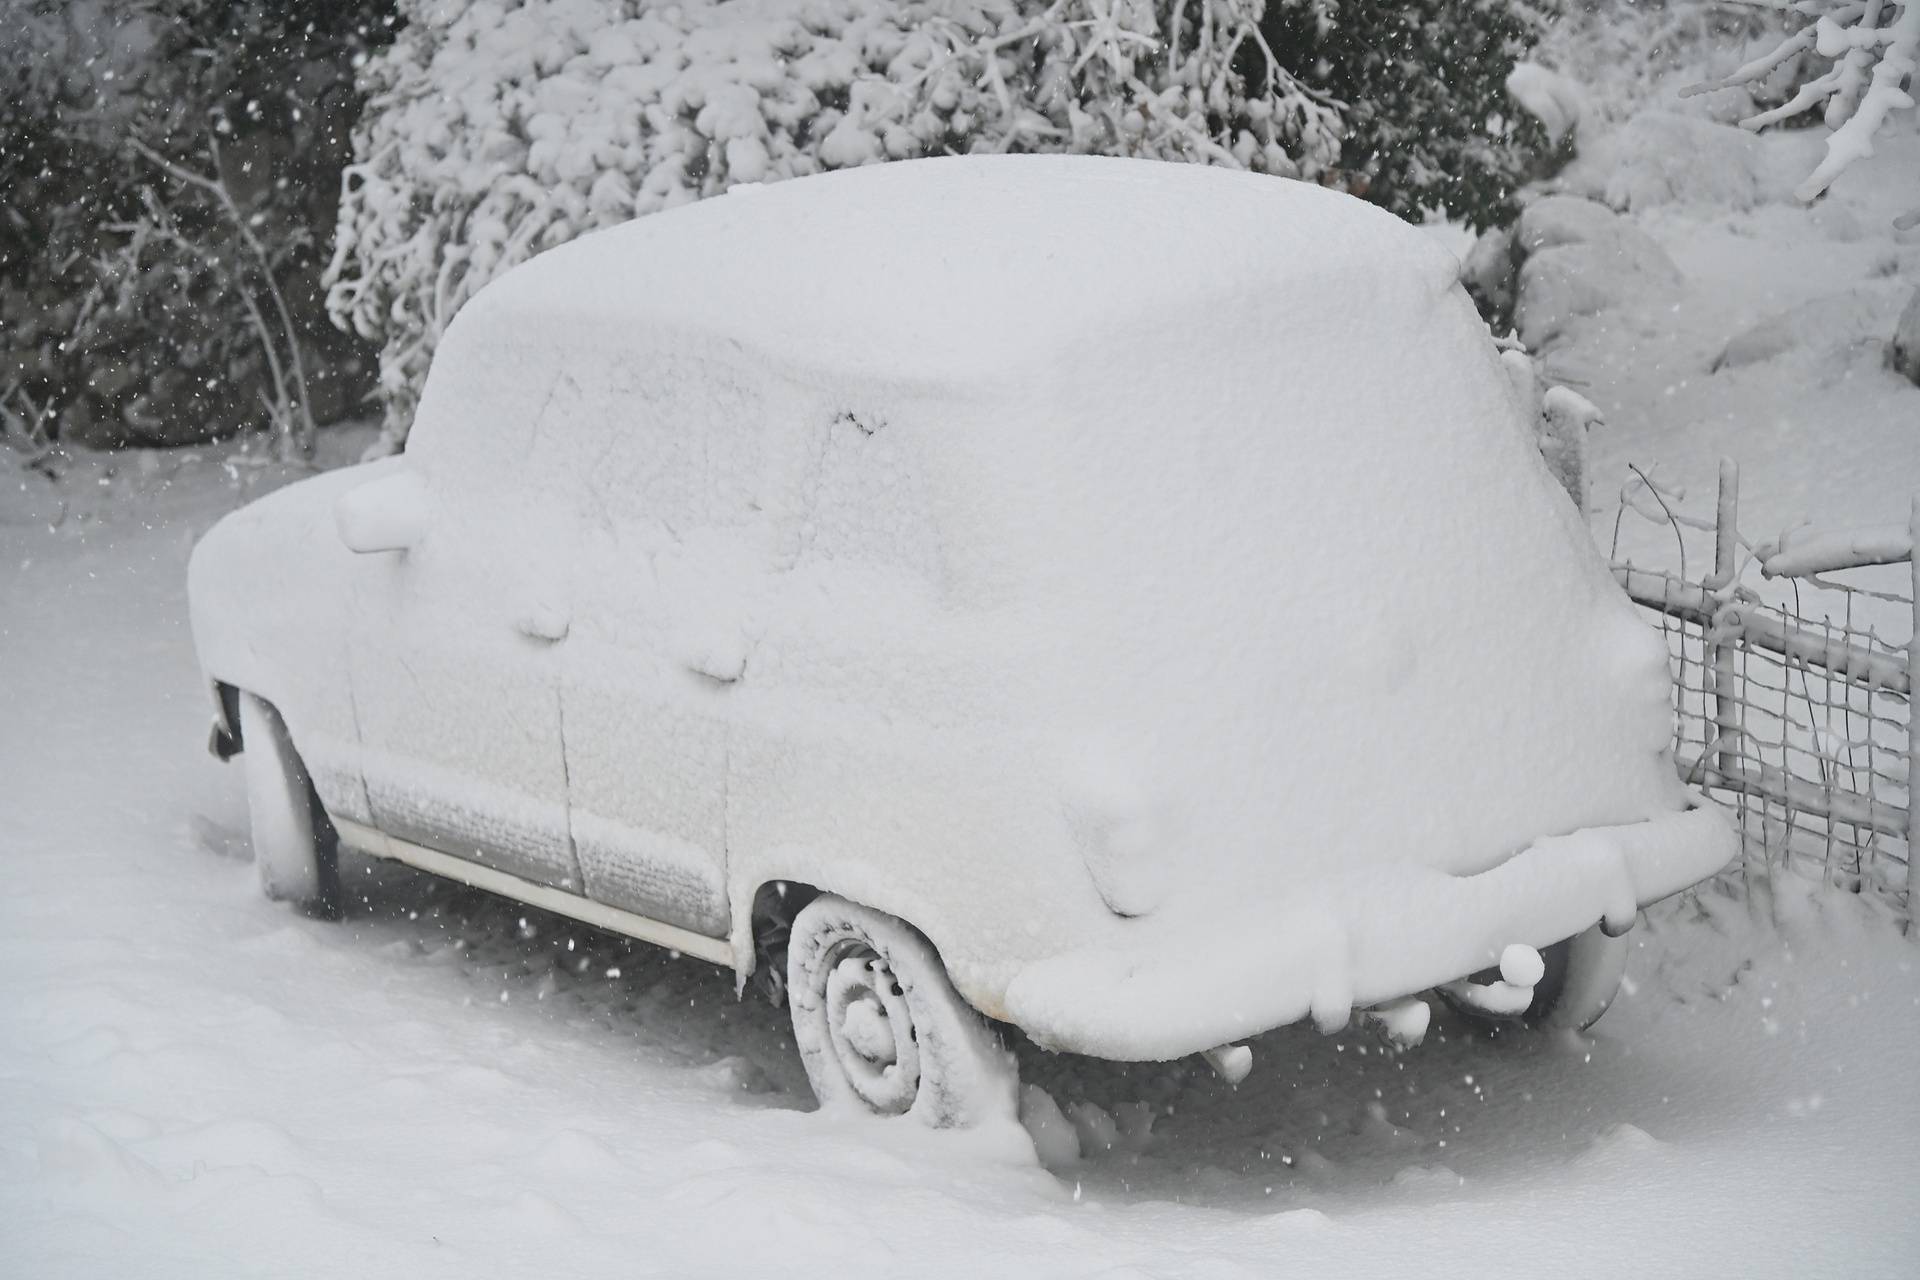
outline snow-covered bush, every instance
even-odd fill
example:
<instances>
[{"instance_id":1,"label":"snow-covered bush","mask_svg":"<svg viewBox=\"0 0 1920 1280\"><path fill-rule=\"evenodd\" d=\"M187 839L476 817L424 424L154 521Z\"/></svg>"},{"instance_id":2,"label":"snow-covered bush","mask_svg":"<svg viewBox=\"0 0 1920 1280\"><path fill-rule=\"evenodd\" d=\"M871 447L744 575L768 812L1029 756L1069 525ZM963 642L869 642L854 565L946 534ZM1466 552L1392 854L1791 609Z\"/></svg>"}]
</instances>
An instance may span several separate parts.
<instances>
[{"instance_id":1,"label":"snow-covered bush","mask_svg":"<svg viewBox=\"0 0 1920 1280\"><path fill-rule=\"evenodd\" d=\"M81 299L92 282L90 263L99 241L99 227L117 214L114 185L105 179L112 164L112 139L134 128L140 113L143 80L163 31L155 15L138 12L109 15L98 0L82 0L69 7L39 3L13 7L8 14L8 31L0 43L0 185L7 211L0 218L0 413L19 435L50 438L73 407L83 381L81 356L72 342Z\"/></svg>"},{"instance_id":2,"label":"snow-covered bush","mask_svg":"<svg viewBox=\"0 0 1920 1280\"><path fill-rule=\"evenodd\" d=\"M1460 281L1496 335L1512 330L1525 348L1538 351L1556 342L1584 317L1597 315L1636 297L1671 294L1680 284L1680 272L1655 240L1600 202L1570 195L1552 194L1533 200L1512 226L1485 231L1464 256Z\"/></svg>"},{"instance_id":3,"label":"snow-covered bush","mask_svg":"<svg viewBox=\"0 0 1920 1280\"><path fill-rule=\"evenodd\" d=\"M1572 156L1580 123L1587 111L1586 90L1572 77L1533 61L1518 61L1507 76L1504 84L1508 98L1537 120L1546 134L1549 145L1566 157Z\"/></svg>"},{"instance_id":4,"label":"snow-covered bush","mask_svg":"<svg viewBox=\"0 0 1920 1280\"><path fill-rule=\"evenodd\" d=\"M1536 157L1552 149L1545 128L1527 112L1515 110L1507 94L1506 79L1560 10L1560 0L1414 0L1314 0L1306 4L1270 5L1261 25L1281 61L1343 104L1347 128L1339 163L1353 190L1415 222L1434 207L1479 229L1511 221L1513 193L1527 180Z\"/></svg>"},{"instance_id":5,"label":"snow-covered bush","mask_svg":"<svg viewBox=\"0 0 1920 1280\"><path fill-rule=\"evenodd\" d=\"M1743 211L1785 195L1785 183L1776 178L1765 149L1750 133L1713 120L1661 110L1650 110L1584 143L1577 158L1558 176L1557 189L1601 201L1619 211L1634 211L1671 203L1695 203Z\"/></svg>"},{"instance_id":6,"label":"snow-covered bush","mask_svg":"<svg viewBox=\"0 0 1920 1280\"><path fill-rule=\"evenodd\" d=\"M1534 61L1577 79L1584 91L1584 121L1594 126L1624 121L1654 105L1694 112L1727 124L1791 96L1795 66L1782 66L1775 75L1746 86L1681 100L1682 88L1719 75L1779 41L1785 28L1777 10L1712 0L1579 0L1548 26L1531 56Z\"/></svg>"},{"instance_id":7,"label":"snow-covered bush","mask_svg":"<svg viewBox=\"0 0 1920 1280\"><path fill-rule=\"evenodd\" d=\"M387 0L350 0L325 6L287 6L263 0L25 0L7 7L8 30L0 40L0 186L0 415L44 420L49 431L101 445L198 440L260 422L262 388L277 382L269 366L289 360L288 334L331 357L308 362L316 403L330 391L336 407L359 393L336 375L364 354L326 322L318 286L355 104L352 58L382 37ZM203 187L180 179L187 171L213 181ZM287 303L287 321L279 319L274 293ZM266 331L277 334L278 352L261 342Z\"/></svg>"},{"instance_id":8,"label":"snow-covered bush","mask_svg":"<svg viewBox=\"0 0 1920 1280\"><path fill-rule=\"evenodd\" d=\"M584 232L751 183L886 160L952 152L1065 151L1196 161L1313 177L1336 158L1340 126L1335 104L1288 73L1261 35L1262 0L687 0L669 7L615 0L401 0L406 30L365 72L370 108L344 188L328 298L336 320L379 342L389 448L403 441L437 338L468 296L521 260Z\"/></svg>"},{"instance_id":9,"label":"snow-covered bush","mask_svg":"<svg viewBox=\"0 0 1920 1280\"><path fill-rule=\"evenodd\" d=\"M1574 197L1555 195L1536 200L1523 211L1507 243L1516 274L1512 286L1512 322L1522 341L1532 350L1542 350L1566 334L1581 318L1598 315L1633 299L1673 293L1681 282L1680 272L1653 238L1600 203Z\"/></svg>"}]
</instances>

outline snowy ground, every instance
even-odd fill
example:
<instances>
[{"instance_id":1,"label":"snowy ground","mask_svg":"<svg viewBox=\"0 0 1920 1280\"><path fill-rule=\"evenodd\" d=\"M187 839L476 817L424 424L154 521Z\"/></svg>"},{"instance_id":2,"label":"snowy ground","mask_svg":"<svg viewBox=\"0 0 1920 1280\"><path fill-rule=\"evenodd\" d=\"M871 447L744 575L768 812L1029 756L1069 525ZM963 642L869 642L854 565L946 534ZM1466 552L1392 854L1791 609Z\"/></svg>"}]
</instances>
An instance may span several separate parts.
<instances>
[{"instance_id":1,"label":"snowy ground","mask_svg":"<svg viewBox=\"0 0 1920 1280\"><path fill-rule=\"evenodd\" d=\"M1920 390L1884 368L1885 339L1900 308L1920 281L1920 227L1896 233L1894 217L1920 205L1920 130L1908 119L1881 141L1881 153L1843 176L1827 199L1814 209L1772 200L1744 212L1678 202L1634 213L1633 221L1660 243L1682 273L1681 291L1610 311L1578 325L1572 339L1546 352L1548 374L1579 386L1607 415L1592 441L1595 524L1604 540L1631 462L1685 491L1684 510L1711 518L1718 461L1728 455L1742 466L1741 528L1749 539L1768 539L1805 522L1823 528L1904 523L1920 480ZM1777 190L1812 169L1824 142L1819 130L1763 137L1768 173ZM1729 340L1765 324L1782 323L1794 339L1772 358L1714 368ZM1621 547L1639 561L1672 565L1672 530L1627 517ZM1710 539L1689 548L1710 560Z\"/></svg>"},{"instance_id":2,"label":"snowy ground","mask_svg":"<svg viewBox=\"0 0 1920 1280\"><path fill-rule=\"evenodd\" d=\"M782 1015L713 970L388 866L351 865L357 900L344 927L296 918L255 893L238 772L211 761L181 596L188 547L240 495L214 454L82 461L57 493L35 478L0 495L0 975L0 1275L458 1275L593 1271L679 1276L788 1272L1149 1276L1379 1275L1898 1276L1920 1271L1920 952L1871 901L1787 891L1770 921L1717 894L1661 913L1641 926L1627 993L1590 1040L1477 1037L1445 1022L1421 1049L1394 1055L1370 1037L1286 1029L1255 1041L1255 1075L1235 1091L1196 1065L1126 1069L1026 1052L1026 1076L1135 1135L1075 1166L1043 1171L1015 1134L957 1136L815 1117ZM1920 404L1861 353L1710 375L1704 363L1743 319L1893 270L1912 280L1920 239L1894 239L1868 185L1853 239L1809 233L1817 214L1767 206L1747 216L1661 208L1642 219L1689 276L1683 301L1616 315L1553 355L1609 413L1602 468L1632 458L1707 492L1718 451L1743 457L1756 522L1897 520L1920 473ZM1920 172L1911 138L1887 156Z\"/></svg>"}]
</instances>

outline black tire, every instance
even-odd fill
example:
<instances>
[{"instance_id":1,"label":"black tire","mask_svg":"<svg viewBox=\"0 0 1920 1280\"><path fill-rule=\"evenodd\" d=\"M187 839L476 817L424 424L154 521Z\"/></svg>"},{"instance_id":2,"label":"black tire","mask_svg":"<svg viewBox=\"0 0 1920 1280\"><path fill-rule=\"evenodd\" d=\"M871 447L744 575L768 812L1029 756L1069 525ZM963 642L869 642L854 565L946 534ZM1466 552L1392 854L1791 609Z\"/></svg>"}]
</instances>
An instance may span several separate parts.
<instances>
[{"instance_id":1,"label":"black tire","mask_svg":"<svg viewBox=\"0 0 1920 1280\"><path fill-rule=\"evenodd\" d=\"M955 992L933 947L922 935L894 917L830 895L820 895L794 917L788 947L788 1000L796 1039L810 1083L823 1108L850 1108L881 1116L909 1115L932 1127L967 1127L1016 1116L1017 1074L1012 1058L988 1023Z\"/></svg>"},{"instance_id":2,"label":"black tire","mask_svg":"<svg viewBox=\"0 0 1920 1280\"><path fill-rule=\"evenodd\" d=\"M267 701L244 691L239 695L242 754L248 797L251 834L256 866L263 890L270 899L286 901L316 918L339 919L342 901L337 854L337 835L320 804L280 714Z\"/></svg>"}]
</instances>

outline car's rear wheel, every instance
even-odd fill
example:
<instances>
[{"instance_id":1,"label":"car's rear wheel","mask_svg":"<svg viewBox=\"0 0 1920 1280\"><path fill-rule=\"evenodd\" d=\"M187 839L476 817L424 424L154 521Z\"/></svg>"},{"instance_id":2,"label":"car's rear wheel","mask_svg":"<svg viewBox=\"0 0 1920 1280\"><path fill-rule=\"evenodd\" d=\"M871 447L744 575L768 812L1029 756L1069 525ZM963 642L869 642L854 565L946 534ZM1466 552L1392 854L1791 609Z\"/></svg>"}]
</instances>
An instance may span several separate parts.
<instances>
[{"instance_id":1,"label":"car's rear wheel","mask_svg":"<svg viewBox=\"0 0 1920 1280\"><path fill-rule=\"evenodd\" d=\"M1017 1076L1012 1058L990 1026L955 993L935 949L922 935L896 918L825 893L805 906L793 920L788 946L788 998L796 1040L811 1085L823 1108L848 1107L883 1116L910 1115L933 1127L964 1127L1015 1115Z\"/></svg>"},{"instance_id":2,"label":"car's rear wheel","mask_svg":"<svg viewBox=\"0 0 1920 1280\"><path fill-rule=\"evenodd\" d=\"M317 799L309 778L279 713L265 700L243 691L239 698L241 741L255 863L263 889L269 898L290 902L309 914L323 918L338 918L341 903L336 835Z\"/></svg>"},{"instance_id":3,"label":"car's rear wheel","mask_svg":"<svg viewBox=\"0 0 1920 1280\"><path fill-rule=\"evenodd\" d=\"M1630 948L1629 937L1609 937L1597 924L1582 933L1540 950L1544 971L1528 1007L1518 1014L1502 1018L1448 997L1449 1004L1469 1020L1486 1025L1517 1022L1528 1026L1584 1030L1595 1024L1608 1009L1620 988ZM1491 982L1500 977L1496 970L1474 975L1473 980Z\"/></svg>"}]
</instances>

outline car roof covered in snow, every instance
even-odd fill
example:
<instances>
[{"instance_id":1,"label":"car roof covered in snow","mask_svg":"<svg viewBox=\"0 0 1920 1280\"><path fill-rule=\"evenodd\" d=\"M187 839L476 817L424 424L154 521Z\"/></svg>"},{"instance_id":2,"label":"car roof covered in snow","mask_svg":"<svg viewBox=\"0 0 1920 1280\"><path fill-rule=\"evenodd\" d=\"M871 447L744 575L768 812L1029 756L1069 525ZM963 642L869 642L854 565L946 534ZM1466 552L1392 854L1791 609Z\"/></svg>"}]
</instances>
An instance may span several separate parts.
<instances>
[{"instance_id":1,"label":"car roof covered in snow","mask_svg":"<svg viewBox=\"0 0 1920 1280\"><path fill-rule=\"evenodd\" d=\"M1074 156L982 156L896 162L745 189L588 235L530 260L484 290L467 307L464 341L498 339L524 350L548 334L610 347L646 345L639 333L695 333L755 350L790 368L903 382L979 384L980 379L1107 334L1139 334L1178 315L1183 326L1217 324L1229 346L1237 302L1282 289L1330 320L1366 321L1452 286L1458 267L1451 255L1396 218L1362 201L1302 182L1196 165Z\"/></svg>"}]
</instances>

